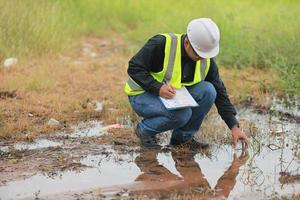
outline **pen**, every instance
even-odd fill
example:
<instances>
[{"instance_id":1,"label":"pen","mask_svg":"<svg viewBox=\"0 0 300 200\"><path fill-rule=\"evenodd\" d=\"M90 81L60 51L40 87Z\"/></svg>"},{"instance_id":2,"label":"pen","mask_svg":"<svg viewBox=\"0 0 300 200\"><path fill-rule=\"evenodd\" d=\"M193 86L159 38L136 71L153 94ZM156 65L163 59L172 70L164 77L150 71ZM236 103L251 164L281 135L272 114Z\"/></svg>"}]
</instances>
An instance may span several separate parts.
<instances>
[{"instance_id":1,"label":"pen","mask_svg":"<svg viewBox=\"0 0 300 200\"><path fill-rule=\"evenodd\" d=\"M164 84L169 85L168 81L169 80L165 79L163 81Z\"/></svg>"},{"instance_id":2,"label":"pen","mask_svg":"<svg viewBox=\"0 0 300 200\"><path fill-rule=\"evenodd\" d=\"M169 91L174 94L176 93L176 92L173 86L170 84L169 83L167 79L164 79L163 82L165 84L169 87Z\"/></svg>"}]
</instances>

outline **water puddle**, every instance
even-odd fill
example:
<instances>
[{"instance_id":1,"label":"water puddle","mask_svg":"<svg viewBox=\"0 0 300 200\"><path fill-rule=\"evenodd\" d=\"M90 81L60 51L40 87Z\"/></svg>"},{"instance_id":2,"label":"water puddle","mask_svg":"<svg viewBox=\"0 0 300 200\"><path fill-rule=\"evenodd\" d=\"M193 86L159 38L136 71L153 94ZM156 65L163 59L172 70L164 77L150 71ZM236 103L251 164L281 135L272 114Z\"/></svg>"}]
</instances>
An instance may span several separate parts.
<instances>
[{"instance_id":1,"label":"water puddle","mask_svg":"<svg viewBox=\"0 0 300 200\"><path fill-rule=\"evenodd\" d=\"M275 97L274 96L272 105L270 109L275 111L283 113L287 113L291 115L296 117L300 117L300 106L299 101L296 100L298 99L292 99L294 98L287 97L283 99L280 99Z\"/></svg>"},{"instance_id":2,"label":"water puddle","mask_svg":"<svg viewBox=\"0 0 300 200\"><path fill-rule=\"evenodd\" d=\"M74 192L94 188L103 187L116 184L125 184L133 182L136 176L140 172L137 166L130 160L134 160L132 155L118 155L112 152L108 157L105 155L98 155L94 156L90 155L80 161L83 164L91 167L79 172L75 171L59 172L54 175L49 176L39 173L25 180L9 182L6 186L0 187L0 195L1 199L32 198L39 195L47 195L64 192ZM117 155L117 157L113 157L113 155ZM128 162L124 162L125 159Z\"/></svg>"},{"instance_id":3,"label":"water puddle","mask_svg":"<svg viewBox=\"0 0 300 200\"><path fill-rule=\"evenodd\" d=\"M71 138L84 137L97 137L102 135L106 133L105 130L102 130L103 126L102 122L100 121L91 121L87 123L83 123L83 122L74 127L74 132L71 132L73 133L67 136L70 136ZM90 128L85 128L88 126Z\"/></svg>"},{"instance_id":4,"label":"water puddle","mask_svg":"<svg viewBox=\"0 0 300 200\"><path fill-rule=\"evenodd\" d=\"M239 148L233 149L231 145L221 144L216 141L208 151L201 151L159 150L161 151L138 149L134 147L126 147L126 150L115 150L115 146L107 146L103 149L103 144L88 145L80 147L76 146L76 150L71 149L68 156L71 157L79 152L79 157L72 159L86 167L79 170L72 170L58 171L50 176L46 173L38 172L27 179L10 181L0 186L0 199L17 199L43 197L50 199L63 198L65 194L70 194L75 198L74 194L90 195L99 197L103 199L110 199L116 196L124 198L134 195L149 195L149 198L158 198L163 196L169 198L175 197L180 193L191 192L192 197L209 198L250 199L268 199L290 197L295 194L300 195L300 123L284 121L275 116L258 114L249 109L240 109L238 118L249 125L247 131L251 132L251 145L246 153ZM70 135L77 137L98 137L106 133L99 131L103 127L101 123L96 123L89 129L79 129ZM32 144L17 144L16 148L22 150L43 148L50 144L63 147L63 143L46 140L40 140ZM161 144L166 144L171 133L165 133ZM83 150L93 148L93 153L89 152L85 155ZM53 157L58 157L62 152L57 152Z\"/></svg>"},{"instance_id":5,"label":"water puddle","mask_svg":"<svg viewBox=\"0 0 300 200\"><path fill-rule=\"evenodd\" d=\"M24 150L34 150L44 148L55 147L60 146L63 144L60 142L53 141L46 139L39 139L37 140L36 140L32 143L18 143L14 145L14 148L17 150L23 151Z\"/></svg>"},{"instance_id":6,"label":"water puddle","mask_svg":"<svg viewBox=\"0 0 300 200\"><path fill-rule=\"evenodd\" d=\"M44 148L55 147L60 146L64 143L60 142L54 141L47 139L38 139L31 142L23 142L17 143L11 146L6 146L0 147L0 151L7 153L7 152L19 150L18 151L32 150L36 150Z\"/></svg>"},{"instance_id":7,"label":"water puddle","mask_svg":"<svg viewBox=\"0 0 300 200\"><path fill-rule=\"evenodd\" d=\"M113 124L104 126L102 122L101 121L97 121L83 122L73 127L74 131L70 134L67 135L72 138L91 137L98 137L103 135L107 133L108 130L112 129L116 129L131 128L132 126L132 124L127 123L129 122L122 120L121 123Z\"/></svg>"},{"instance_id":8,"label":"water puddle","mask_svg":"<svg viewBox=\"0 0 300 200\"><path fill-rule=\"evenodd\" d=\"M70 134L57 133L55 136L67 136L71 138L92 137L97 137L103 135L107 133L105 129L103 129L103 125L101 121L92 121L84 123L83 122L74 127L74 131ZM39 138L41 139L37 139L32 142L21 142L11 145L6 145L0 146L0 151L7 153L8 152L13 151L36 150L44 148L55 147L62 146L64 143L60 141L53 141L49 139L43 138Z\"/></svg>"}]
</instances>

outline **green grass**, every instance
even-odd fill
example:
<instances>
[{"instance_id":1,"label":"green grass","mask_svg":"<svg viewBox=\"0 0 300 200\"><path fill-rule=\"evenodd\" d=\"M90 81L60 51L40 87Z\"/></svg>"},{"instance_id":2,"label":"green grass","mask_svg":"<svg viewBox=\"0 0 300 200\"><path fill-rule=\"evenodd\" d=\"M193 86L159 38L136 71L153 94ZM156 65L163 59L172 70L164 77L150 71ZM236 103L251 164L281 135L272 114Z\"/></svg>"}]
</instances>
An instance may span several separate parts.
<instances>
[{"instance_id":1,"label":"green grass","mask_svg":"<svg viewBox=\"0 0 300 200\"><path fill-rule=\"evenodd\" d=\"M91 33L106 36L113 31L118 33L133 46L132 50L137 50L148 38L157 33L170 32L184 33L188 22L193 18L204 17L209 17L216 21L221 31L221 49L218 59L218 63L227 66L247 67L252 66L263 68L273 67L282 72L282 86L290 92L300 95L300 22L299 17L300 3L295 0L283 0L273 1L269 0L243 1L234 0L230 1L222 0L213 0L209 1L199 0L182 1L168 0L154 0L150 1L144 0L36 0L0 0L0 60L12 56L21 56L45 54L52 51L56 52L69 45L74 39Z\"/></svg>"}]
</instances>

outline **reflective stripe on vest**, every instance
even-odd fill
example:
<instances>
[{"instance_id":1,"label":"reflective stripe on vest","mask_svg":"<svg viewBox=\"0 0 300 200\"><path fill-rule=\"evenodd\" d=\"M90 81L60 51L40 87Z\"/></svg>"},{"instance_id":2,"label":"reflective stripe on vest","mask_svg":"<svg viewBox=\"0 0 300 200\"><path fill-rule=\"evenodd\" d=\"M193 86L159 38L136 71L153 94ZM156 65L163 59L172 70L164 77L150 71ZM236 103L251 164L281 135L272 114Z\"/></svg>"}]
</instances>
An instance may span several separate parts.
<instances>
[{"instance_id":1,"label":"reflective stripe on vest","mask_svg":"<svg viewBox=\"0 0 300 200\"><path fill-rule=\"evenodd\" d=\"M164 77L164 80L168 80L167 81L171 80L174 67L177 45L178 40L176 35L172 33L168 34L171 36L171 40L170 51L168 64L167 69L167 71Z\"/></svg>"},{"instance_id":2,"label":"reflective stripe on vest","mask_svg":"<svg viewBox=\"0 0 300 200\"><path fill-rule=\"evenodd\" d=\"M170 34L169 34L171 38L170 50L169 59L168 61L167 72L165 73L164 80L170 80L172 76L174 65L176 53L177 40L177 36L175 34L171 33ZM136 91L140 91L143 90L140 86L129 77L128 81L127 82L131 89Z\"/></svg>"},{"instance_id":3,"label":"reflective stripe on vest","mask_svg":"<svg viewBox=\"0 0 300 200\"><path fill-rule=\"evenodd\" d=\"M205 70L206 72L207 60L206 59L202 59L201 62L201 80L204 80L206 75Z\"/></svg>"},{"instance_id":4,"label":"reflective stripe on vest","mask_svg":"<svg viewBox=\"0 0 300 200\"><path fill-rule=\"evenodd\" d=\"M171 33L167 34L161 34L166 37L165 52L165 56L163 68L161 72L155 73L150 73L157 81L162 82L165 80L169 81L172 80L173 82L174 86L178 88L195 84L205 79L209 69L210 65L210 59L203 59L196 62L195 72L193 81L188 83L181 83L181 39L181 35ZM129 77L129 78L125 86L125 92L129 95L135 95L143 93L144 91L136 82ZM180 80L173 80L172 78L175 73ZM174 67L180 67L180 70L176 70L174 71ZM201 64L200 69L198 69L200 64ZM176 57L177 59L177 64L176 61Z\"/></svg>"}]
</instances>

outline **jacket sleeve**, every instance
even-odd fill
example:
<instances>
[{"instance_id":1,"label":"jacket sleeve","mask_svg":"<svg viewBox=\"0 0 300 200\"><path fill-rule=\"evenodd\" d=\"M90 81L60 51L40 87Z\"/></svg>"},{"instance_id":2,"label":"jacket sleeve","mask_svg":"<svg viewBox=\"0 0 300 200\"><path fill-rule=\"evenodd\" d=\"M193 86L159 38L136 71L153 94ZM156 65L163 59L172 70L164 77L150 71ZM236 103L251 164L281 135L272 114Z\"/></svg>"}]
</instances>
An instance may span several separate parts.
<instances>
[{"instance_id":1,"label":"jacket sleeve","mask_svg":"<svg viewBox=\"0 0 300 200\"><path fill-rule=\"evenodd\" d=\"M130 77L137 83L145 90L157 96L159 95L159 91L162 85L162 84L154 79L149 73L152 72L160 71L159 66L163 67L164 54L165 40L164 36L160 35L156 35L148 40L146 44L137 52L137 54L132 57L129 62L129 66L127 71Z\"/></svg>"},{"instance_id":2,"label":"jacket sleeve","mask_svg":"<svg viewBox=\"0 0 300 200\"><path fill-rule=\"evenodd\" d=\"M218 112L227 125L230 129L234 127L234 126L239 124L235 116L236 115L236 111L229 98L224 84L219 75L219 73L217 65L214 60L214 59L209 60L211 61L210 68L205 80L211 82L214 86L216 90L217 94L215 102Z\"/></svg>"}]
</instances>

